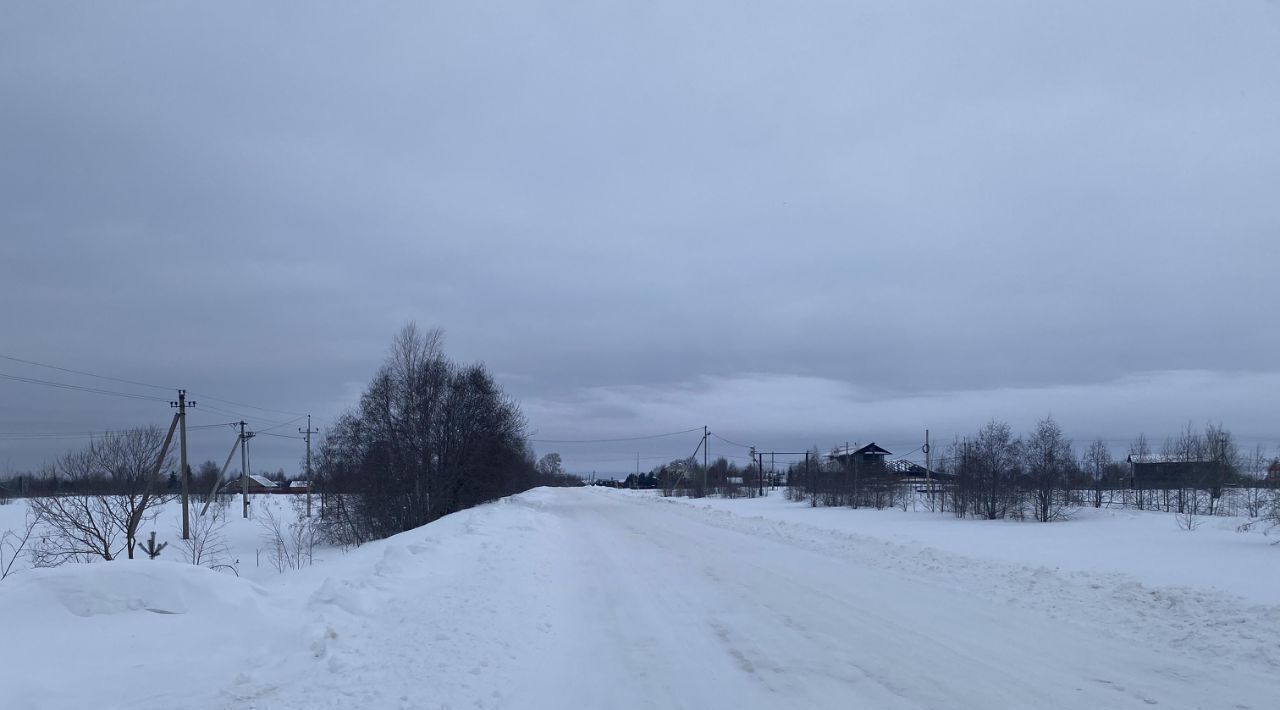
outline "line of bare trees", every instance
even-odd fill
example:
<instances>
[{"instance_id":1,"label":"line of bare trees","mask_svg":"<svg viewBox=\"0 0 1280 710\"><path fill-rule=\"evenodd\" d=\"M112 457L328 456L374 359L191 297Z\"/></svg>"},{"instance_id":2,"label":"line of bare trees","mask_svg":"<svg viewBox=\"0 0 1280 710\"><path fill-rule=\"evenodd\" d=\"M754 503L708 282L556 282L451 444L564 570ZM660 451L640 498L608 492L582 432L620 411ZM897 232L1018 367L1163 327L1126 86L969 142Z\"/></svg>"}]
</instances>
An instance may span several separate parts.
<instances>
[{"instance_id":1,"label":"line of bare trees","mask_svg":"<svg viewBox=\"0 0 1280 710\"><path fill-rule=\"evenodd\" d=\"M954 477L941 502L957 515L990 519L1030 517L1044 522L1063 518L1071 508L1087 505L1161 510L1189 516L1218 514L1231 493L1248 501L1246 514L1260 515L1272 497L1262 471L1267 461L1260 448L1245 456L1229 430L1218 424L1208 424L1201 432L1188 425L1181 433L1166 440L1160 452L1155 452L1144 435L1132 441L1124 461L1115 461L1105 442L1095 439L1077 459L1072 445L1052 418L1047 418L1028 437L1014 437L1006 423L991 421L973 436L954 441L940 468Z\"/></svg>"},{"instance_id":2,"label":"line of bare trees","mask_svg":"<svg viewBox=\"0 0 1280 710\"><path fill-rule=\"evenodd\" d=\"M812 506L816 506L884 509L903 505L909 501L910 489L901 485L901 479L882 464L868 464L854 456L823 455L817 447L810 449L806 459L788 465L786 469L788 499L807 502Z\"/></svg>"},{"instance_id":3,"label":"line of bare trees","mask_svg":"<svg viewBox=\"0 0 1280 710\"><path fill-rule=\"evenodd\" d=\"M1243 453L1231 432L1219 423L1197 429L1190 425L1156 451L1143 434L1130 444L1127 455L1117 460L1105 440L1092 440L1079 453L1053 417L1046 417L1029 434L1017 436L1006 422L992 420L970 436L958 437L935 462L931 482L919 465L915 470L864 464L848 456L823 455L815 448L803 463L790 463L785 476L787 497L813 505L882 508L918 504L964 517L984 519L1025 519L1047 522L1064 519L1077 507L1125 507L1177 513L1181 526L1193 529L1199 517L1219 514L1244 515L1280 528L1280 491L1274 474L1267 476L1268 465L1280 466L1259 447ZM695 480L699 466L691 460L684 465ZM725 495L727 489L712 487L705 493ZM748 481L754 475L753 466L741 470ZM690 484L686 493L697 494L697 485ZM679 470L678 462L665 468Z\"/></svg>"},{"instance_id":4,"label":"line of bare trees","mask_svg":"<svg viewBox=\"0 0 1280 710\"><path fill-rule=\"evenodd\" d=\"M389 356L377 372L354 409L342 415L324 436L316 460L316 487L322 495L321 529L328 541L345 546L383 538L430 522L444 515L539 485L564 485L578 480L556 472L539 471L526 440L526 423L515 401L505 395L483 364L459 365L445 357L440 330L421 331L410 323L394 338Z\"/></svg>"}]
</instances>

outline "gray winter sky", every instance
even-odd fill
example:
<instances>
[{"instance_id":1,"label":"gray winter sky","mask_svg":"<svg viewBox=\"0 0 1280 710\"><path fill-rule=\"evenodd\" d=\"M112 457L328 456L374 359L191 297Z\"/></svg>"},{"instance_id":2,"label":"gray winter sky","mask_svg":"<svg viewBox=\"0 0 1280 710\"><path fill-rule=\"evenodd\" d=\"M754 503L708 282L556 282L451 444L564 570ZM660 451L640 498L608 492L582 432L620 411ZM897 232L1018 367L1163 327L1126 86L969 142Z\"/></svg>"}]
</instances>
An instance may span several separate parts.
<instances>
[{"instance_id":1,"label":"gray winter sky","mask_svg":"<svg viewBox=\"0 0 1280 710\"><path fill-rule=\"evenodd\" d=\"M876 440L899 454L919 445L925 427L944 440L999 417L1024 430L1051 412L1073 437L1124 440L1142 431L1159 441L1189 422L1222 421L1246 444L1280 445L1280 333L1274 324L1280 239L1280 4L1264 0L1083 2L732 2L74 3L11 1L0 8L0 354L194 392L193 426L246 418L261 431L308 412L320 428L356 399L405 321L444 328L451 357L485 361L523 408L536 439L626 438L700 427L767 450ZM24 471L85 440L13 437L168 423L168 392L0 360L0 373L161 397L147 402L0 379L0 466ZM625 471L691 453L701 434L600 445L537 443L538 452L559 451L573 471ZM262 436L253 443L256 464L297 470L302 442ZM193 431L194 459L224 458L233 436L223 428ZM713 438L711 455L746 452ZM293 435L301 421L269 429Z\"/></svg>"}]
</instances>

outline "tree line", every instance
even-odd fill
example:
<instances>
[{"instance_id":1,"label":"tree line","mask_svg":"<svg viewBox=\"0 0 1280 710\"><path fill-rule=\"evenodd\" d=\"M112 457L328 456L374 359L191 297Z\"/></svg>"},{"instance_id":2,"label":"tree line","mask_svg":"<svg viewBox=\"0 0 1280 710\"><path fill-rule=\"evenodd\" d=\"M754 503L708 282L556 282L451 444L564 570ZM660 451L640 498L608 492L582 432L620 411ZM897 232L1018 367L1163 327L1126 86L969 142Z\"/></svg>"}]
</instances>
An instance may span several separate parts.
<instances>
[{"instance_id":1,"label":"tree line","mask_svg":"<svg viewBox=\"0 0 1280 710\"><path fill-rule=\"evenodd\" d=\"M1168 438L1157 452L1143 434L1132 441L1124 460L1116 461L1105 441L1093 440L1079 455L1056 422L1050 417L1040 421L1034 431L1023 437L1014 436L1007 422L991 421L972 436L953 441L939 468L952 476L938 504L956 515L987 519L1028 518L1044 522L1062 519L1073 508L1087 505L1161 510L1189 516L1227 512L1222 505L1232 491L1242 492L1247 514L1257 516L1270 498L1270 484L1262 473L1267 460L1261 449L1243 453L1231 432L1220 424L1208 424L1200 431L1188 425L1180 434Z\"/></svg>"},{"instance_id":2,"label":"tree line","mask_svg":"<svg viewBox=\"0 0 1280 710\"><path fill-rule=\"evenodd\" d=\"M506 396L483 364L459 365L444 355L440 330L424 332L409 324L395 337L390 353L353 409L341 415L320 442L313 488L321 494L321 511L313 530L327 541L344 547L396 534L472 506L541 485L581 485L581 480L562 472L558 456L550 455L537 463L526 439L526 423L517 403ZM25 474L0 483L0 505L17 496L26 497L28 512L22 529L0 531L0 577L7 576L21 555L37 566L158 554L165 544L139 540L139 532L181 490L171 451L164 448L166 435L154 426L104 433L82 449L68 452L34 474ZM212 517L193 515L192 538L180 542L195 565L210 562L211 552L226 546L219 536L228 500L219 500ZM289 560L309 556L312 522L298 524L274 522L274 538ZM192 472L191 493L201 503L218 487L221 470L209 460ZM284 545L299 534L307 538L292 546ZM270 478L283 479L283 470Z\"/></svg>"},{"instance_id":3,"label":"tree line","mask_svg":"<svg viewBox=\"0 0 1280 710\"><path fill-rule=\"evenodd\" d=\"M985 519L1023 519L1047 522L1063 519L1078 507L1122 507L1175 513L1184 527L1194 527L1196 516L1231 514L1280 523L1280 479L1267 471L1280 469L1280 460L1267 456L1260 446L1244 452L1229 429L1213 422L1198 430L1190 424L1156 448L1143 434L1131 442L1125 455L1117 459L1105 440L1095 439L1079 450L1050 415L1038 422L1032 431L1019 437L1005 421L992 420L969 436L957 437L934 459L932 471L904 462L868 464L850 455L825 454L815 447L804 460L788 464L780 479L754 465L739 467L722 459L705 468L694 458L677 459L638 477L631 475L623 485L636 488L659 487L665 495L748 497L761 488L781 484L790 499L821 506L889 508L920 504L961 517Z\"/></svg>"},{"instance_id":4,"label":"tree line","mask_svg":"<svg viewBox=\"0 0 1280 710\"><path fill-rule=\"evenodd\" d=\"M558 464L538 466L527 440L527 425L517 403L505 394L483 364L460 365L444 355L441 330L421 331L412 324L405 326L393 340L390 353L362 395L357 406L340 416L320 441L315 468L315 488L321 493L321 531L331 543L348 546L393 535L425 524L456 511L542 485L579 485L580 479L560 473Z\"/></svg>"}]
</instances>

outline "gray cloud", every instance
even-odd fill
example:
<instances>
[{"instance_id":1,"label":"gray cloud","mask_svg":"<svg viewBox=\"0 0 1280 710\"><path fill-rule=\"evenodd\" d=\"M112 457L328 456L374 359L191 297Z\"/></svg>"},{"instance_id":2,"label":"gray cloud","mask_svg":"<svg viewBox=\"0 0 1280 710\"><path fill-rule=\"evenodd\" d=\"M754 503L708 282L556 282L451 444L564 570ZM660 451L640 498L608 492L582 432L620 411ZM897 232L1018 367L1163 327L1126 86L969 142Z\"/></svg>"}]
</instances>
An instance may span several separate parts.
<instances>
[{"instance_id":1,"label":"gray cloud","mask_svg":"<svg viewBox=\"0 0 1280 710\"><path fill-rule=\"evenodd\" d=\"M250 3L69 6L15 3L0 10L0 325L7 354L168 385L280 410L313 412L322 423L355 398L404 320L445 327L452 355L486 361L525 404L534 428L567 438L685 428L693 397L665 423L643 406L598 393L633 393L644 401L720 391L707 383L771 382L768 399L733 398L726 405L762 413L743 428L827 444L845 410L820 392L858 392L898 418L865 427L924 429L954 392L956 427L1033 410L1065 411L1077 392L1119 392L1143 373L1202 372L1221 381L1272 376L1278 336L1264 322L1280 227L1273 186L1280 183L1280 10L1260 0L1222 8L1193 3L909 4L878 2L772 5L653 3L599 7L566 3L261 7ZM167 418L163 409L0 382L0 431L76 431ZM1235 398L1177 416L1258 429L1258 389L1224 387ZM0 441L17 468L35 465L59 447ZM1125 433L1164 424L1156 408L1098 422ZM263 441L263 462L296 466L295 445ZM271 426L292 416L229 408ZM700 404L698 420L735 421ZM0 372L40 376L8 364Z\"/></svg>"}]
</instances>

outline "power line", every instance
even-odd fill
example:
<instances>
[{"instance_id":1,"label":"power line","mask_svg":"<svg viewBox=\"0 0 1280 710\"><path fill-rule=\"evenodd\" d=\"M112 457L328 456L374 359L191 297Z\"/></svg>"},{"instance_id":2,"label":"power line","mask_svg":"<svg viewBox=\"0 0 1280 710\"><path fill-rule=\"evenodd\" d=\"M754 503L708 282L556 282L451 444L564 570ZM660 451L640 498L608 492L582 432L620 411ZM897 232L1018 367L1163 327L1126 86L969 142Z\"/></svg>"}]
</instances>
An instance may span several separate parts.
<instances>
[{"instance_id":1,"label":"power line","mask_svg":"<svg viewBox=\"0 0 1280 710\"><path fill-rule=\"evenodd\" d=\"M116 427L90 431L27 432L0 432L0 440L30 440L53 439L77 439L101 437L123 432L132 429L139 429L152 425L142 425L133 427ZM190 426L187 430L205 430L224 427L227 423Z\"/></svg>"},{"instance_id":2,"label":"power line","mask_svg":"<svg viewBox=\"0 0 1280 710\"><path fill-rule=\"evenodd\" d=\"M303 415L290 420L262 429L257 430L257 433L262 434L268 432L273 429L279 428L293 423L299 421L307 415Z\"/></svg>"},{"instance_id":3,"label":"power line","mask_svg":"<svg viewBox=\"0 0 1280 710\"><path fill-rule=\"evenodd\" d=\"M204 430L224 427L225 426L235 427L239 422L223 422L225 423L209 424L188 426L188 430Z\"/></svg>"},{"instance_id":4,"label":"power line","mask_svg":"<svg viewBox=\"0 0 1280 710\"><path fill-rule=\"evenodd\" d=\"M84 386L6 374L0 372L0 379L14 381L60 389L75 391L147 401L169 402L168 398L109 390Z\"/></svg>"},{"instance_id":5,"label":"power line","mask_svg":"<svg viewBox=\"0 0 1280 710\"><path fill-rule=\"evenodd\" d=\"M602 458L597 458L591 455L583 455L576 458L596 463L634 462L637 457L633 454L624 457ZM681 460L688 457L683 457L676 455L659 455L655 456L641 456L640 461L668 461ZM616 456L612 454L603 454L607 456Z\"/></svg>"},{"instance_id":6,"label":"power line","mask_svg":"<svg viewBox=\"0 0 1280 710\"><path fill-rule=\"evenodd\" d=\"M103 375L83 370L68 368L32 360L1 354L0 359L103 380L167 391L172 391L180 388L162 386L150 383ZM117 392L95 388L10 375L0 374L0 378L73 390L141 399L153 399L157 401L166 401L159 398L131 393ZM234 406L247 408L264 412L291 415L295 415L299 418L307 416L297 412L269 408L218 398L202 393L191 392L193 396ZM238 416L233 413L223 412L231 416Z\"/></svg>"},{"instance_id":7,"label":"power line","mask_svg":"<svg viewBox=\"0 0 1280 710\"><path fill-rule=\"evenodd\" d=\"M710 435L715 437L726 443L746 449L752 449L753 447L735 442L727 439L721 436L714 432L711 432Z\"/></svg>"},{"instance_id":8,"label":"power line","mask_svg":"<svg viewBox=\"0 0 1280 710\"><path fill-rule=\"evenodd\" d=\"M47 434L32 434L28 435L20 434L0 434L0 441L46 441L90 439L101 436L109 435L112 432L87 432L83 433Z\"/></svg>"},{"instance_id":9,"label":"power line","mask_svg":"<svg viewBox=\"0 0 1280 710\"><path fill-rule=\"evenodd\" d=\"M224 416L235 417L237 421L241 418L238 413L225 409L214 406L207 405L201 409L203 410L198 410L198 413L210 412Z\"/></svg>"},{"instance_id":10,"label":"power line","mask_svg":"<svg viewBox=\"0 0 1280 710\"><path fill-rule=\"evenodd\" d=\"M163 386L131 380L101 375L95 373L52 365L31 360L0 354L0 359L36 366L68 373L76 374L105 380L168 391L172 391L177 388Z\"/></svg>"},{"instance_id":11,"label":"power line","mask_svg":"<svg viewBox=\"0 0 1280 710\"><path fill-rule=\"evenodd\" d=\"M280 438L294 439L303 441L304 437L284 434L280 434L263 431L256 431L255 434L263 435Z\"/></svg>"},{"instance_id":12,"label":"power line","mask_svg":"<svg viewBox=\"0 0 1280 710\"><path fill-rule=\"evenodd\" d=\"M243 407L269 413L283 414L292 416L296 415L299 419L306 416L306 414L293 411L267 408L239 402L214 397L201 393L192 392L192 396L198 396L206 400L210 400L233 406Z\"/></svg>"},{"instance_id":13,"label":"power line","mask_svg":"<svg viewBox=\"0 0 1280 710\"><path fill-rule=\"evenodd\" d=\"M232 417L238 420L242 419L255 421L267 425L272 428L277 428L291 422L279 422L254 415L244 415L241 413L205 404L201 407L205 411L223 416ZM200 410L195 411L200 412Z\"/></svg>"},{"instance_id":14,"label":"power line","mask_svg":"<svg viewBox=\"0 0 1280 710\"><path fill-rule=\"evenodd\" d=\"M644 440L661 438L695 432L701 430L703 427L695 427L688 430L645 436L605 439L560 440L554 439L529 439L528 441L536 443L555 443L560 444L593 443L610 443L615 442Z\"/></svg>"}]
</instances>

